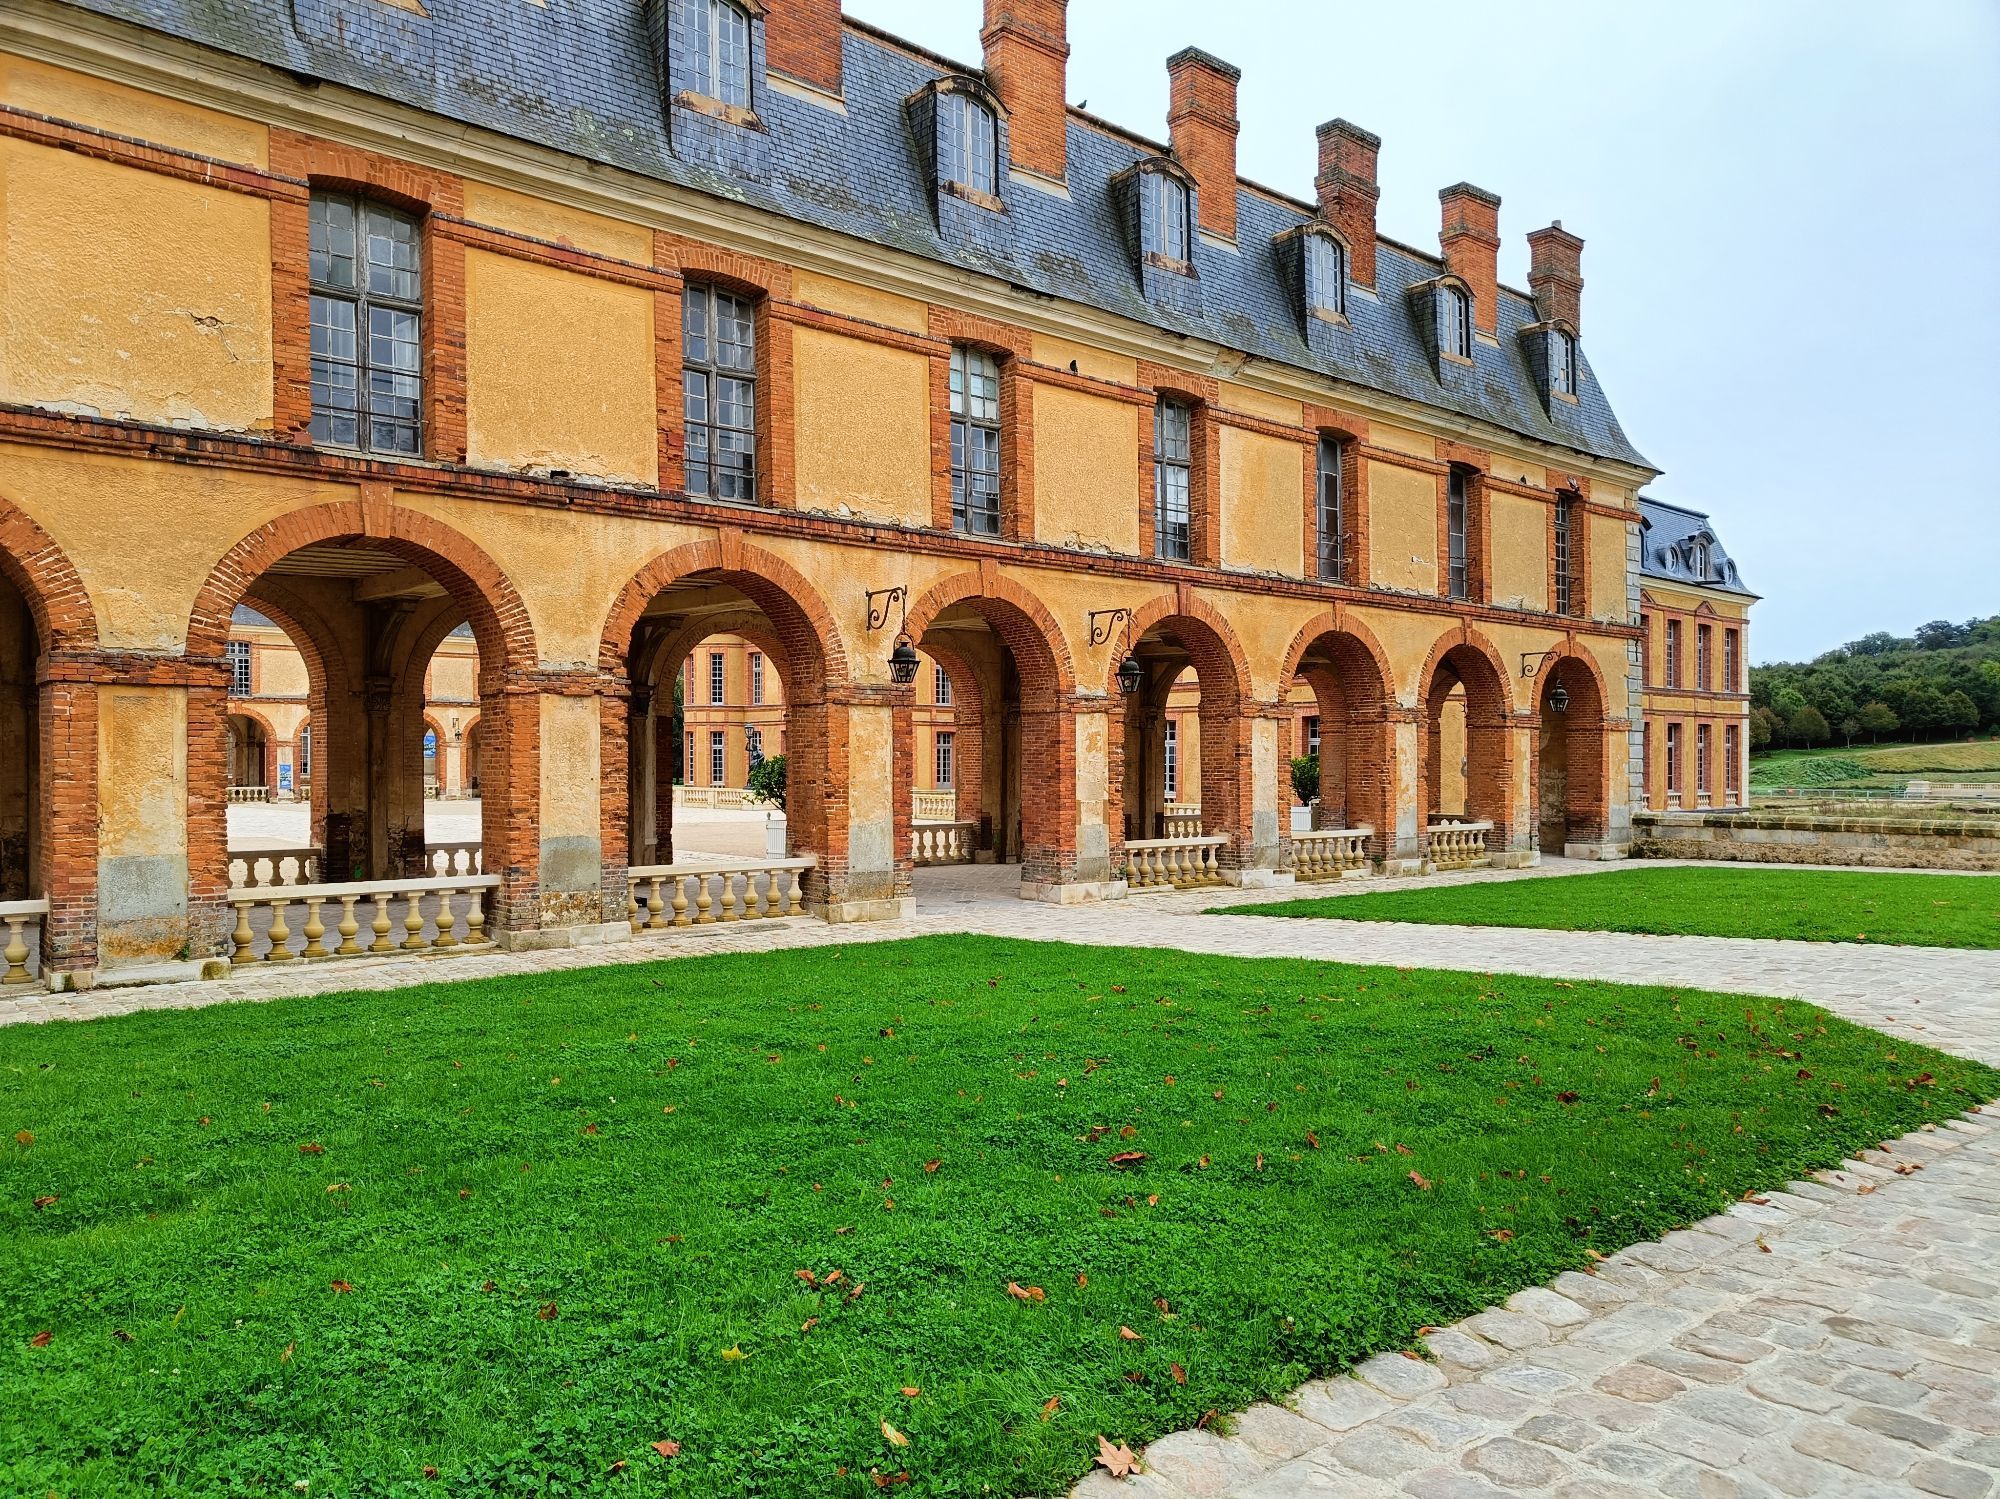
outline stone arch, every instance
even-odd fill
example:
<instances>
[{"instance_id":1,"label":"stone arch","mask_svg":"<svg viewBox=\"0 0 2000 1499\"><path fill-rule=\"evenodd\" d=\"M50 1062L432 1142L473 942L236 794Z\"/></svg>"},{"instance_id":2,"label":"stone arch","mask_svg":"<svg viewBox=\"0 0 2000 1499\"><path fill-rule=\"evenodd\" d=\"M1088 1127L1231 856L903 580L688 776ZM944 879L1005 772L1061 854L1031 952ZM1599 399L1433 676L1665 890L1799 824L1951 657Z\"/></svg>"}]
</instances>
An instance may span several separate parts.
<instances>
[{"instance_id":1,"label":"stone arch","mask_svg":"<svg viewBox=\"0 0 2000 1499\"><path fill-rule=\"evenodd\" d=\"M1319 805L1314 815L1317 827L1371 827L1370 851L1386 858L1397 838L1395 718L1398 712L1393 667L1379 640L1364 623L1334 609L1302 626L1286 653L1279 685L1280 701L1296 709L1296 689L1301 682L1312 695L1320 725ZM1307 751L1303 744L1291 744L1281 756L1279 806L1290 806L1290 759ZM1286 715L1287 730L1294 725L1296 712Z\"/></svg>"},{"instance_id":2,"label":"stone arch","mask_svg":"<svg viewBox=\"0 0 2000 1499\"><path fill-rule=\"evenodd\" d=\"M954 760L953 787L954 810L958 820L979 825L974 836L978 850L992 852L992 817L984 802L988 768L985 730L988 717L998 710L984 673L954 645L939 640L926 652L944 673L950 685Z\"/></svg>"},{"instance_id":3,"label":"stone arch","mask_svg":"<svg viewBox=\"0 0 2000 1499\"><path fill-rule=\"evenodd\" d=\"M0 574L23 596L35 625L41 652L93 650L100 642L94 605L73 565L57 543L40 524L0 492Z\"/></svg>"},{"instance_id":4,"label":"stone arch","mask_svg":"<svg viewBox=\"0 0 2000 1499\"><path fill-rule=\"evenodd\" d=\"M1418 681L1420 764L1418 808L1425 823L1439 813L1441 730L1445 707L1453 692L1463 689L1466 769L1465 816L1494 824L1487 846L1496 851L1509 847L1513 824L1513 750L1514 704L1504 659L1488 639L1470 626L1457 626L1435 641Z\"/></svg>"},{"instance_id":5,"label":"stone arch","mask_svg":"<svg viewBox=\"0 0 2000 1499\"><path fill-rule=\"evenodd\" d=\"M683 544L653 559L627 582L608 613L600 639L600 670L624 676L634 630L647 605L666 587L704 573L745 593L777 628L780 640L793 649L782 654L816 658L823 666L827 686L846 685L848 670L844 642L832 613L813 584L782 558L747 543L714 540Z\"/></svg>"},{"instance_id":6,"label":"stone arch","mask_svg":"<svg viewBox=\"0 0 2000 1499\"><path fill-rule=\"evenodd\" d=\"M1594 657L1568 639L1545 655L1535 677L1531 699L1537 721L1528 780L1537 798L1537 845L1543 853L1563 854L1569 846L1603 844L1609 837L1611 719L1606 685ZM1555 712L1550 699L1559 685L1568 699L1561 714Z\"/></svg>"},{"instance_id":7,"label":"stone arch","mask_svg":"<svg viewBox=\"0 0 2000 1499\"><path fill-rule=\"evenodd\" d=\"M274 755L279 736L269 717L260 710L240 699L232 698L229 702L227 718L241 718L256 726L262 738L254 782L236 780L235 772L248 767L237 765L231 765L230 783L235 786L260 785L270 789L274 776ZM232 738L232 755L236 746Z\"/></svg>"},{"instance_id":8,"label":"stone arch","mask_svg":"<svg viewBox=\"0 0 2000 1499\"><path fill-rule=\"evenodd\" d=\"M1045 603L1028 588L991 570L955 574L935 584L910 606L906 628L913 641L918 641L943 610L959 603L971 605L997 603L1008 607L997 609L978 609L1017 656L1047 651L1055 693L1066 695L1076 690L1076 675L1066 635Z\"/></svg>"},{"instance_id":9,"label":"stone arch","mask_svg":"<svg viewBox=\"0 0 2000 1499\"><path fill-rule=\"evenodd\" d=\"M345 700L353 686L350 664L336 630L314 602L284 580L267 574L256 579L245 602L278 626L305 663L308 682L308 713L299 730L311 729L312 788L308 843L324 852L328 847L329 804L339 798L333 789L343 768L341 755L353 753L353 746L342 747L328 729L334 718L332 703Z\"/></svg>"}]
</instances>

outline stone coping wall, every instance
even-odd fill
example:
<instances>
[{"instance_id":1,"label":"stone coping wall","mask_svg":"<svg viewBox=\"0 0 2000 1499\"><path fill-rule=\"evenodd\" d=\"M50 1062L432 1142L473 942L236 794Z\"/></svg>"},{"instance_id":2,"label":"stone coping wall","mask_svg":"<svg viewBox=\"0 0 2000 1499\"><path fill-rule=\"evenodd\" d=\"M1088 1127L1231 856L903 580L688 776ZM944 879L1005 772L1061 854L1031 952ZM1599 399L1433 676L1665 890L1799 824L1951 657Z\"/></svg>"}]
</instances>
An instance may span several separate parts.
<instances>
[{"instance_id":1,"label":"stone coping wall","mask_svg":"<svg viewBox=\"0 0 2000 1499\"><path fill-rule=\"evenodd\" d=\"M1844 865L1972 871L2000 871L2000 824L1988 817L1897 817L1868 814L1842 815L1825 811L1750 811L1735 812L1635 812L1633 855L1645 857L1819 865Z\"/></svg>"}]
</instances>

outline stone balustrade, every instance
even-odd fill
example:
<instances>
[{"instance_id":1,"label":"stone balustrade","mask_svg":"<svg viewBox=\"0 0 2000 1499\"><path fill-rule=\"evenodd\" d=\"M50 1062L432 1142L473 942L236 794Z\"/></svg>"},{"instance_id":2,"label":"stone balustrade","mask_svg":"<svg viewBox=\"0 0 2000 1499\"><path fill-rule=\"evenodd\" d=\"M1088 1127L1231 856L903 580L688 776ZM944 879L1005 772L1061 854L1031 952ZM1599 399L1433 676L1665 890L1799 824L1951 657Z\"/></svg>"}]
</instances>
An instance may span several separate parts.
<instances>
[{"instance_id":1,"label":"stone balustrade","mask_svg":"<svg viewBox=\"0 0 2000 1499\"><path fill-rule=\"evenodd\" d=\"M970 821L917 822L912 830L913 862L918 866L972 863L978 824Z\"/></svg>"},{"instance_id":2,"label":"stone balustrade","mask_svg":"<svg viewBox=\"0 0 2000 1499\"><path fill-rule=\"evenodd\" d=\"M490 947L485 908L487 892L500 886L499 876L471 876L231 889L226 898L236 913L231 963L237 966L400 952L438 951ZM294 907L302 908L304 921L296 934L290 926ZM454 905L459 896L467 898L462 916ZM361 941L364 920L373 940ZM335 923L330 934L325 920L330 913Z\"/></svg>"},{"instance_id":3,"label":"stone balustrade","mask_svg":"<svg viewBox=\"0 0 2000 1499\"><path fill-rule=\"evenodd\" d=\"M432 842L426 846L426 861L431 872L439 877L468 875L483 873L483 844L477 840L466 842Z\"/></svg>"},{"instance_id":4,"label":"stone balustrade","mask_svg":"<svg viewBox=\"0 0 2000 1499\"><path fill-rule=\"evenodd\" d=\"M270 789L266 786L254 785L250 786L231 786L227 788L227 799L230 804L256 803L268 803L271 799Z\"/></svg>"},{"instance_id":5,"label":"stone balustrade","mask_svg":"<svg viewBox=\"0 0 2000 1499\"><path fill-rule=\"evenodd\" d=\"M628 915L633 932L803 914L801 877L818 862L812 856L801 857L635 866L628 870Z\"/></svg>"},{"instance_id":6,"label":"stone balustrade","mask_svg":"<svg viewBox=\"0 0 2000 1499\"><path fill-rule=\"evenodd\" d=\"M1164 811L1162 822L1164 837L1170 839L1198 838L1203 835L1201 807L1171 806Z\"/></svg>"},{"instance_id":7,"label":"stone balustrade","mask_svg":"<svg viewBox=\"0 0 2000 1499\"><path fill-rule=\"evenodd\" d=\"M913 819L918 822L951 822L957 819L957 792L951 788L913 790Z\"/></svg>"},{"instance_id":8,"label":"stone balustrade","mask_svg":"<svg viewBox=\"0 0 2000 1499\"><path fill-rule=\"evenodd\" d=\"M1303 831L1292 834L1290 840L1290 866L1297 881L1304 882L1339 879L1366 873L1369 867L1367 846L1373 827Z\"/></svg>"},{"instance_id":9,"label":"stone balustrade","mask_svg":"<svg viewBox=\"0 0 2000 1499\"><path fill-rule=\"evenodd\" d=\"M1491 821L1469 822L1447 821L1432 824L1429 830L1429 860L1437 870L1450 870L1479 866L1489 862L1488 840L1494 825Z\"/></svg>"},{"instance_id":10,"label":"stone balustrade","mask_svg":"<svg viewBox=\"0 0 2000 1499\"><path fill-rule=\"evenodd\" d=\"M0 923L5 925L4 976L0 976L0 985L22 985L32 982L33 977L27 965L31 952L28 930L31 926L37 928L36 937L41 922L49 913L49 902L45 899L0 902Z\"/></svg>"},{"instance_id":11,"label":"stone balustrade","mask_svg":"<svg viewBox=\"0 0 2000 1499\"><path fill-rule=\"evenodd\" d=\"M232 853L230 857L228 876L232 888L265 889L302 886L315 883L322 874L323 851L315 846Z\"/></svg>"},{"instance_id":12,"label":"stone balustrade","mask_svg":"<svg viewBox=\"0 0 2000 1499\"><path fill-rule=\"evenodd\" d=\"M1125 875L1128 886L1133 889L1187 888L1223 884L1218 861L1218 851L1230 841L1223 835L1130 840L1124 845L1127 858Z\"/></svg>"},{"instance_id":13,"label":"stone balustrade","mask_svg":"<svg viewBox=\"0 0 2000 1499\"><path fill-rule=\"evenodd\" d=\"M675 807L697 808L711 810L741 810L751 805L746 789L741 787L688 785L683 784L673 787L673 803Z\"/></svg>"}]
</instances>

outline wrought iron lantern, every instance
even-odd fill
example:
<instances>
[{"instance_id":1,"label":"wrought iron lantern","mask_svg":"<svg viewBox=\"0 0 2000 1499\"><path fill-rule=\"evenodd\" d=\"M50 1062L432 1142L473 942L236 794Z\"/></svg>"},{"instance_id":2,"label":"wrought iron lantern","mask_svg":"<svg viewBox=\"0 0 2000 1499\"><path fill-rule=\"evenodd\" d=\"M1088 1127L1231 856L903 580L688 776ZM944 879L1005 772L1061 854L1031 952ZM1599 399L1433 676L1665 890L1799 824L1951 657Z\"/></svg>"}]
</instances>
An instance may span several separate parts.
<instances>
[{"instance_id":1,"label":"wrought iron lantern","mask_svg":"<svg viewBox=\"0 0 2000 1499\"><path fill-rule=\"evenodd\" d=\"M908 685L914 681L919 668L919 657L907 634L900 634L888 659L891 681L897 685Z\"/></svg>"},{"instance_id":2,"label":"wrought iron lantern","mask_svg":"<svg viewBox=\"0 0 2000 1499\"><path fill-rule=\"evenodd\" d=\"M1552 687L1547 699L1548 706L1554 713L1561 714L1566 712L1569 702L1569 694L1564 686L1559 682Z\"/></svg>"},{"instance_id":3,"label":"wrought iron lantern","mask_svg":"<svg viewBox=\"0 0 2000 1499\"><path fill-rule=\"evenodd\" d=\"M1133 656L1127 656L1118 669L1117 680L1120 692L1128 696L1137 692L1142 684L1144 673L1141 663Z\"/></svg>"}]
</instances>

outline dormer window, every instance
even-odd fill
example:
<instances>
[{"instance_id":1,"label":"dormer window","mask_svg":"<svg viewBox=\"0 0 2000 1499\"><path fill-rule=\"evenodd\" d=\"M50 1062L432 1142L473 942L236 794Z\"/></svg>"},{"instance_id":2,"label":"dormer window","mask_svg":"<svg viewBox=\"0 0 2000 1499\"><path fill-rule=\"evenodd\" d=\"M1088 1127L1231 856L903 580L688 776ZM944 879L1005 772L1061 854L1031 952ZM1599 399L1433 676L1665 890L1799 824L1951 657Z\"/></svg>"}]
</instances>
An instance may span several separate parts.
<instances>
[{"instance_id":1,"label":"dormer window","mask_svg":"<svg viewBox=\"0 0 2000 1499\"><path fill-rule=\"evenodd\" d=\"M1177 177L1163 171L1152 170L1141 173L1140 181L1141 252L1147 256L1181 265L1189 263L1189 195L1186 185Z\"/></svg>"},{"instance_id":2,"label":"dormer window","mask_svg":"<svg viewBox=\"0 0 2000 1499\"><path fill-rule=\"evenodd\" d=\"M686 0L691 49L691 91L737 109L751 109L750 81L751 33L749 14L728 0Z\"/></svg>"},{"instance_id":3,"label":"dormer window","mask_svg":"<svg viewBox=\"0 0 2000 1499\"><path fill-rule=\"evenodd\" d=\"M1559 327L1549 331L1549 367L1551 388L1558 395L1575 397L1577 388L1577 352L1575 336Z\"/></svg>"},{"instance_id":4,"label":"dormer window","mask_svg":"<svg viewBox=\"0 0 2000 1499\"><path fill-rule=\"evenodd\" d=\"M1346 272L1346 257L1343 245L1329 233L1309 233L1304 237L1306 306L1315 314L1336 319L1344 315Z\"/></svg>"},{"instance_id":5,"label":"dormer window","mask_svg":"<svg viewBox=\"0 0 2000 1499\"><path fill-rule=\"evenodd\" d=\"M987 197L998 197L997 134L995 114L965 92L951 92L939 97L940 182L953 185Z\"/></svg>"},{"instance_id":6,"label":"dormer window","mask_svg":"<svg viewBox=\"0 0 2000 1499\"><path fill-rule=\"evenodd\" d=\"M1712 573L1711 545L1706 538L1697 537L1689 545L1689 563L1691 571L1696 579L1708 582Z\"/></svg>"},{"instance_id":7,"label":"dormer window","mask_svg":"<svg viewBox=\"0 0 2000 1499\"><path fill-rule=\"evenodd\" d=\"M1438 317L1439 348L1442 354L1468 360L1472 358L1472 317L1471 300L1467 292L1460 286L1448 284L1440 288L1437 301Z\"/></svg>"}]
</instances>

